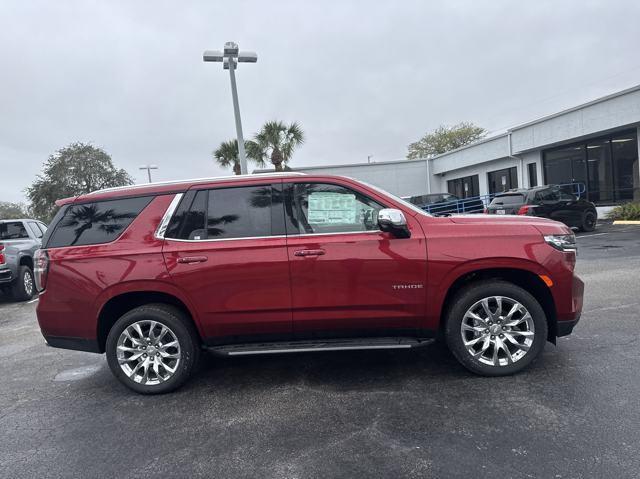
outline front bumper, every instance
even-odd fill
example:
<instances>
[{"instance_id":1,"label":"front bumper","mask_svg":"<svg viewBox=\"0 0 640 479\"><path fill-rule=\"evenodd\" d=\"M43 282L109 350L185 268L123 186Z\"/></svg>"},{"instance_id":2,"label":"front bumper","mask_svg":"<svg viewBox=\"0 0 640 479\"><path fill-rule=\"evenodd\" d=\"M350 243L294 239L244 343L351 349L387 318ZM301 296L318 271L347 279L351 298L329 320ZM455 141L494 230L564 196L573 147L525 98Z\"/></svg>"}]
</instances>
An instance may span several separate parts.
<instances>
[{"instance_id":1,"label":"front bumper","mask_svg":"<svg viewBox=\"0 0 640 479\"><path fill-rule=\"evenodd\" d=\"M561 321L557 323L556 330L557 328L556 336L561 337L569 335L572 333L575 326L579 322L580 318L580 313L575 320L567 321Z\"/></svg>"}]
</instances>

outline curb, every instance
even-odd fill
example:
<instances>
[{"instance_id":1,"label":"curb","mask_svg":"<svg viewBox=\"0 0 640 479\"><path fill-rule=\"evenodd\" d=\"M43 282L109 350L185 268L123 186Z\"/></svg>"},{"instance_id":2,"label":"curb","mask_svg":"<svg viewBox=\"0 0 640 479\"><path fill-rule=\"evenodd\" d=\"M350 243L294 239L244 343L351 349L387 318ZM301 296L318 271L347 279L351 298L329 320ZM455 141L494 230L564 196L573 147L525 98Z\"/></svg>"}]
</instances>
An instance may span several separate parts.
<instances>
[{"instance_id":1,"label":"curb","mask_svg":"<svg viewBox=\"0 0 640 479\"><path fill-rule=\"evenodd\" d=\"M630 220L617 220L613 222L613 225L640 225L640 221Z\"/></svg>"}]
</instances>

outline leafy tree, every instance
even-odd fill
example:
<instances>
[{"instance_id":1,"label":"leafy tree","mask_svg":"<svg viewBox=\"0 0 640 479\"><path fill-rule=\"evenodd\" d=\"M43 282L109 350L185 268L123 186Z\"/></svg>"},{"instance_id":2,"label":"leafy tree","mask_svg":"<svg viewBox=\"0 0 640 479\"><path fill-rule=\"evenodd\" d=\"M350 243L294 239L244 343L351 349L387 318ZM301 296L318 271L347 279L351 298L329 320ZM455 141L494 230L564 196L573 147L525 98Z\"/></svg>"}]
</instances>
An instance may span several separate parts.
<instances>
[{"instance_id":1,"label":"leafy tree","mask_svg":"<svg viewBox=\"0 0 640 479\"><path fill-rule=\"evenodd\" d=\"M215 161L223 168L232 168L235 175L241 175L241 170L239 158L238 143L237 139L222 142L218 148L213 153ZM260 166L264 166L264 162L261 158L257 144L252 141L245 141L245 151L248 159L255 161Z\"/></svg>"},{"instance_id":2,"label":"leafy tree","mask_svg":"<svg viewBox=\"0 0 640 479\"><path fill-rule=\"evenodd\" d=\"M456 149L483 138L488 133L485 129L477 126L470 122L462 122L456 125L450 126L443 125L431 132L426 133L421 139L409 145L408 150L407 159L412 159L429 158Z\"/></svg>"},{"instance_id":3,"label":"leafy tree","mask_svg":"<svg viewBox=\"0 0 640 479\"><path fill-rule=\"evenodd\" d=\"M113 164L111 158L104 150L85 143L75 142L59 150L48 158L43 167L43 172L26 191L34 216L48 222L53 216L56 210L55 201L58 199L88 193L92 191L104 188L129 185L133 183L131 176L123 169L117 169Z\"/></svg>"},{"instance_id":4,"label":"leafy tree","mask_svg":"<svg viewBox=\"0 0 640 479\"><path fill-rule=\"evenodd\" d=\"M274 165L275 171L284 171L286 165L290 160L295 149L304 143L305 139L303 131L298 123L294 122L288 125L279 121L269 121L264 124L262 128L254 137L255 142L258 148L254 156L261 159L265 163L269 162Z\"/></svg>"},{"instance_id":5,"label":"leafy tree","mask_svg":"<svg viewBox=\"0 0 640 479\"><path fill-rule=\"evenodd\" d=\"M31 216L29 211L26 205L22 203L2 202L0 200L0 220L5 219L27 218Z\"/></svg>"}]
</instances>

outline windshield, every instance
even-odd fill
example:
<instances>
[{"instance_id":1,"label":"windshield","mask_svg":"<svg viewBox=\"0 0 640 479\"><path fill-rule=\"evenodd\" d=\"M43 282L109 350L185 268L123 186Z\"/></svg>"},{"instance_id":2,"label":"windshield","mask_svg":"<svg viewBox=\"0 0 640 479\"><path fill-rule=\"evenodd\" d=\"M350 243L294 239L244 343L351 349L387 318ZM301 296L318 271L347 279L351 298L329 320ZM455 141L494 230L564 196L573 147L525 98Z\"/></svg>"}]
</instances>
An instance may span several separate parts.
<instances>
[{"instance_id":1,"label":"windshield","mask_svg":"<svg viewBox=\"0 0 640 479\"><path fill-rule=\"evenodd\" d=\"M359 180L355 180L360 183L367 186L372 189L392 198L393 199L398 202L410 209L414 211L422 214L426 216L433 216L422 209L411 203L389 192L369 183Z\"/></svg>"}]
</instances>

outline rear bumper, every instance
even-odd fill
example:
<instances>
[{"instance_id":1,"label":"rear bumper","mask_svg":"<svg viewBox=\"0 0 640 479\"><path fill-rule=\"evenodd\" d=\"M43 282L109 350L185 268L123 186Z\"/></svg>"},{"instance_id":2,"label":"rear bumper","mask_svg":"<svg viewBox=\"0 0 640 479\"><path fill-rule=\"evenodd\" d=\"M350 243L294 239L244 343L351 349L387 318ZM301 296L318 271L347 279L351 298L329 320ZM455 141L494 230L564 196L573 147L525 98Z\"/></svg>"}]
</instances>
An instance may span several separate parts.
<instances>
[{"instance_id":1,"label":"rear bumper","mask_svg":"<svg viewBox=\"0 0 640 479\"><path fill-rule=\"evenodd\" d=\"M57 348L74 350L97 353L101 353L99 346L98 341L84 338L49 336L44 335L44 338L49 346Z\"/></svg>"},{"instance_id":2,"label":"rear bumper","mask_svg":"<svg viewBox=\"0 0 640 479\"><path fill-rule=\"evenodd\" d=\"M0 270L0 284L6 284L11 282L14 278L14 276L10 268L3 268L1 269Z\"/></svg>"}]
</instances>

